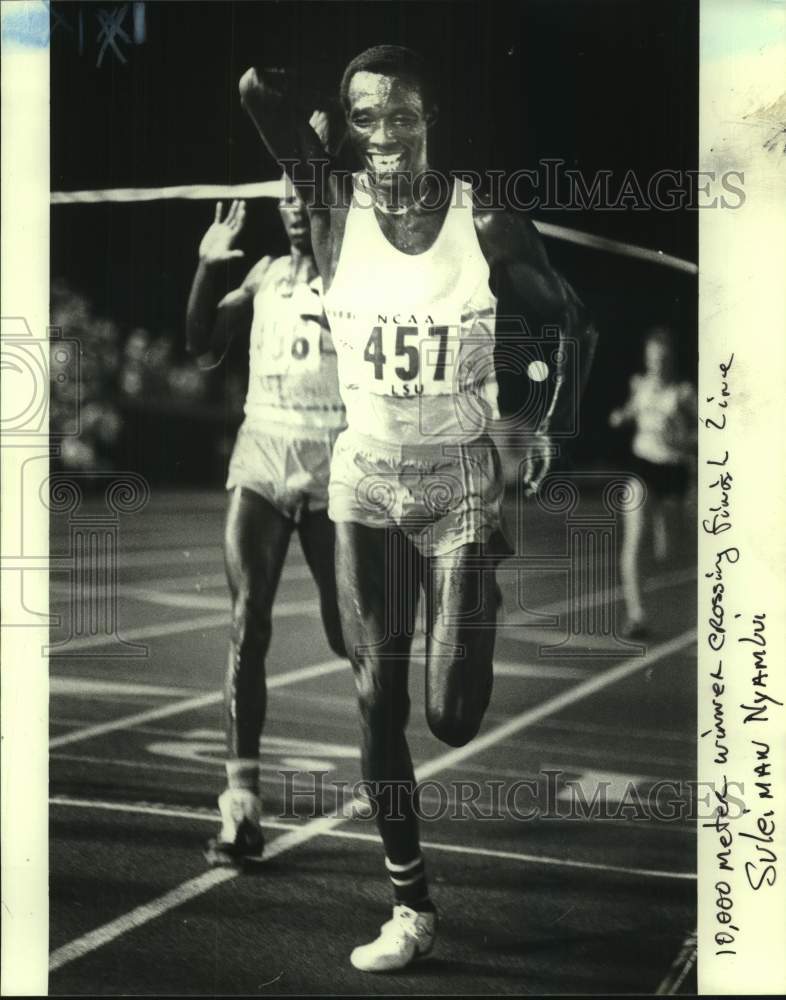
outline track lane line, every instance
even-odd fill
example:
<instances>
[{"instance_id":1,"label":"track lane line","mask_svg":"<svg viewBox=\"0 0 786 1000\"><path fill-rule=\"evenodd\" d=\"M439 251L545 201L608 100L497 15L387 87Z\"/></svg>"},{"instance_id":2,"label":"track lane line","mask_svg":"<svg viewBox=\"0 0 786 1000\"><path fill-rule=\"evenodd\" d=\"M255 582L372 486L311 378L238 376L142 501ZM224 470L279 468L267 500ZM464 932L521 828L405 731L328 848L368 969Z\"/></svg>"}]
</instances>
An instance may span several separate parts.
<instances>
[{"instance_id":1,"label":"track lane line","mask_svg":"<svg viewBox=\"0 0 786 1000\"><path fill-rule=\"evenodd\" d=\"M121 596L134 600L158 606L192 609L202 608L217 611L226 608L225 621L229 622L231 607L231 600L228 592L214 595L208 594L183 592L173 593L147 588L127 586L121 590ZM312 597L300 600L279 601L274 605L273 618L284 618L302 615L316 614L318 610L318 600ZM74 642L70 648L77 648Z\"/></svg>"},{"instance_id":2,"label":"track lane line","mask_svg":"<svg viewBox=\"0 0 786 1000\"><path fill-rule=\"evenodd\" d=\"M167 772L173 774L185 774L198 775L212 781L216 776L216 766L201 768L194 766L169 764L163 761L152 763L128 760L56 753L51 756L52 761L65 761L81 764L93 764L139 771ZM427 790L421 794L421 801L425 804L433 803L440 807L444 806L453 807L459 803L454 793L443 797ZM671 835L696 837L695 825L674 824L661 826L658 831L659 835ZM268 786L275 791L281 788L280 767L276 767L274 773L262 766L259 777L260 785ZM616 819L607 821L614 824L614 829L626 829L639 832L643 826L635 820L624 820ZM487 769L486 773L499 777L514 777L513 772L507 773L502 770ZM490 800L481 799L476 804L481 808L492 804ZM348 790L342 799L345 804L353 802ZM572 821L576 823L591 823L592 819L581 818ZM475 773L471 766L463 773ZM517 772L514 779L522 778L522 774ZM303 794L308 794L309 789L304 789ZM330 817L335 813L328 813Z\"/></svg>"},{"instance_id":3,"label":"track lane line","mask_svg":"<svg viewBox=\"0 0 786 1000\"><path fill-rule=\"evenodd\" d=\"M49 681L50 695L61 697L75 697L83 699L89 697L116 697L122 699L134 697L156 698L161 697L181 697L198 693L209 693L183 687L173 687L121 681L107 681L95 678L83 678L67 676L52 676Z\"/></svg>"},{"instance_id":4,"label":"track lane line","mask_svg":"<svg viewBox=\"0 0 786 1000\"><path fill-rule=\"evenodd\" d=\"M123 729L127 729L148 722L169 717L215 704L223 699L223 691L219 690L163 706L88 727L52 738L49 743L50 750ZM332 659L320 663L272 675L268 678L267 685L269 690L333 673L343 669L350 670L347 660Z\"/></svg>"},{"instance_id":5,"label":"track lane line","mask_svg":"<svg viewBox=\"0 0 786 1000\"><path fill-rule=\"evenodd\" d=\"M50 973L114 940L128 932L201 895L218 885L237 877L239 873L232 869L213 869L183 883L173 890L146 904L142 904L133 910L70 942L50 954L49 965ZM265 847L265 860L269 860L320 834L323 828L329 829L334 821L330 818L321 818L296 828L289 829Z\"/></svg>"},{"instance_id":6,"label":"track lane line","mask_svg":"<svg viewBox=\"0 0 786 1000\"><path fill-rule=\"evenodd\" d=\"M544 855L534 855L518 852L423 840L420 845L425 849L528 863L572 868L635 876L694 881L697 877L695 872L678 872L577 861ZM219 821L219 814L175 807L156 806L139 803L120 803L81 799L64 796L54 796L49 799L50 805L146 815L168 818L178 818L214 824ZM380 843L378 834L350 830L332 829L324 832L323 836L367 842L376 845ZM296 829L300 827L271 818L264 818L259 822L263 828L287 830Z\"/></svg>"},{"instance_id":7,"label":"track lane line","mask_svg":"<svg viewBox=\"0 0 786 1000\"><path fill-rule=\"evenodd\" d=\"M517 607L506 613L506 618L500 625L500 637L524 642L529 641L549 641L560 636L561 630L554 629L549 632L546 626L540 626L543 631L543 636L534 637L534 632L538 630L539 626L527 624L524 609ZM696 580L696 566L666 572L646 581L641 588L644 593L652 593ZM567 598L561 598L547 604L531 609L527 609L526 614L551 615L558 615L570 610L573 602ZM594 608L605 601L606 595L596 592L590 596L584 595L579 605L584 609ZM611 594L613 601L621 601L624 595L622 586L618 585ZM516 626L521 626L523 630L515 635L506 631L506 627L510 629Z\"/></svg>"},{"instance_id":8,"label":"track lane line","mask_svg":"<svg viewBox=\"0 0 786 1000\"><path fill-rule=\"evenodd\" d=\"M124 630L121 640L126 642L166 636L204 629L228 626L231 620L230 600L228 595L224 598L214 598L207 595L167 594L163 593L157 594L147 591L146 602L164 606L193 608L200 606L210 608L226 605L226 610L219 614L205 615L176 622L165 622ZM319 603L316 597L297 601L280 601L275 604L272 616L274 620L300 616L319 617ZM116 636L97 635L65 640L61 644L69 653L83 649L96 648L114 644L117 640ZM58 657L58 644L50 644L46 649L47 656Z\"/></svg>"},{"instance_id":9,"label":"track lane line","mask_svg":"<svg viewBox=\"0 0 786 1000\"><path fill-rule=\"evenodd\" d=\"M418 780L429 777L486 749L506 738L519 732L544 718L658 662L673 653L681 650L696 640L696 629L690 629L676 637L655 647L642 657L634 657L593 676L502 723L464 746L456 748L428 762L416 772Z\"/></svg>"},{"instance_id":10,"label":"track lane line","mask_svg":"<svg viewBox=\"0 0 786 1000\"><path fill-rule=\"evenodd\" d=\"M197 775L212 783L216 779L217 771L215 766L200 767L194 766L170 764L162 760L151 763L132 760L112 758L101 758L88 755L68 754L55 753L51 755L51 760L82 764L93 764L99 766L128 769L142 772L149 771L161 774L165 772L173 774L184 774ZM275 774L262 769L258 779L261 785L269 786L275 790L281 787L280 769L276 768Z\"/></svg>"},{"instance_id":11,"label":"track lane line","mask_svg":"<svg viewBox=\"0 0 786 1000\"><path fill-rule=\"evenodd\" d=\"M625 661L517 715L466 745L438 755L416 770L416 780L420 781L443 771L515 733L520 732L546 716L561 710L679 651L695 641L697 630L691 629L656 647L644 656ZM212 871L185 882L181 886L70 942L54 952L50 959L50 971L86 955L112 940L205 892L224 881L237 877L238 873L231 871L221 879ZM308 821L296 830L288 830L266 847L265 856L268 860L324 834L345 822L346 818L342 815L321 817Z\"/></svg>"},{"instance_id":12,"label":"track lane line","mask_svg":"<svg viewBox=\"0 0 786 1000\"><path fill-rule=\"evenodd\" d=\"M228 625L230 621L230 614L228 610L221 614L206 615L174 622L163 622L125 630L121 637L123 641L129 642L180 634L188 632L221 627ZM64 648L67 644L68 652L113 645L117 638L98 635L77 639L72 639L60 643ZM50 644L45 650L50 658L58 658L58 644Z\"/></svg>"},{"instance_id":13,"label":"track lane line","mask_svg":"<svg viewBox=\"0 0 786 1000\"><path fill-rule=\"evenodd\" d=\"M184 594L189 593L198 598L205 590L227 589L226 571L209 574L202 573L182 574L174 577L156 578L148 578L121 584L115 587L99 587L91 588L91 593L97 596L114 595L135 597L144 601L147 593L157 593L171 591ZM282 572L281 584L313 581L313 576L307 564L287 564ZM50 581L50 595L70 598L73 590L71 583ZM125 567L125 562L121 562L121 568Z\"/></svg>"},{"instance_id":14,"label":"track lane line","mask_svg":"<svg viewBox=\"0 0 786 1000\"><path fill-rule=\"evenodd\" d=\"M230 614L228 608L226 613L200 616L175 622L158 623L127 630L121 638L129 642L224 626L230 623ZM686 569L667 573L648 582L643 588L644 592L650 593L695 579L695 569ZM291 617L298 614L318 615L318 600L300 602L280 602L273 608L273 617ZM498 638L529 642L528 636L514 633L515 626L525 626L525 622L518 622L512 617L524 615L522 609L512 609L508 620L499 623ZM116 640L113 636L90 636L82 639L73 639L68 642L68 651L112 645ZM531 609L530 614L559 614L569 609L569 600L565 598ZM181 595L157 594L155 602L165 602L170 606L194 606L194 601L182 602ZM57 645L51 645L46 649L49 657L58 657ZM613 592L613 600L620 600L622 596L621 586ZM586 603L587 607L595 606L601 599L596 597ZM207 603L210 608L215 606L212 597ZM134 589L144 589L137 584L133 584ZM560 634L555 630L554 635L549 635L550 639Z\"/></svg>"},{"instance_id":15,"label":"track lane line","mask_svg":"<svg viewBox=\"0 0 786 1000\"><path fill-rule=\"evenodd\" d=\"M695 929L685 940L677 956L670 967L668 972L657 988L654 995L673 995L679 993L683 984L697 961L697 933Z\"/></svg>"},{"instance_id":16,"label":"track lane line","mask_svg":"<svg viewBox=\"0 0 786 1000\"><path fill-rule=\"evenodd\" d=\"M118 560L120 567L141 568L156 566L180 566L187 571L199 564L212 563L220 565L223 559L223 547L219 541L214 544L198 545L189 545L178 548L127 548L125 552L121 550ZM59 559L64 560L69 558L68 553L54 548L50 555L51 564ZM61 571L68 572L68 568L64 566ZM67 535L62 540L63 544L67 542ZM53 539L56 545L60 539ZM50 570L55 568L50 565Z\"/></svg>"},{"instance_id":17,"label":"track lane line","mask_svg":"<svg viewBox=\"0 0 786 1000\"><path fill-rule=\"evenodd\" d=\"M223 698L223 690L199 694L166 706L148 710L118 719L92 725L50 738L49 745L50 750L120 729L128 728L216 704ZM533 677L539 679L568 679L586 675L586 671L575 668L552 667L546 666L542 672L533 664L516 664L502 660L495 668L495 675L519 678ZM301 668L281 674L275 674L268 678L268 690L273 690L281 687L340 669L340 665L349 667L347 661L334 660L325 662L337 665L326 671L323 664ZM128 687L135 694L143 694L144 685L127 685L122 682L97 682L89 679L84 682L87 694L91 689L91 685L96 685L96 691L123 690ZM80 681L73 678L52 678L53 694L78 695ZM160 696L164 692L181 693L187 689L161 688L153 685L150 692ZM426 652L423 643L413 645L413 652Z\"/></svg>"},{"instance_id":18,"label":"track lane line","mask_svg":"<svg viewBox=\"0 0 786 1000\"><path fill-rule=\"evenodd\" d=\"M142 926L158 916L195 898L212 888L236 876L234 870L218 868L210 870L195 878L183 883L172 891L147 904L142 905L114 920L76 939L52 952L49 959L49 969L50 973L114 940L136 927Z\"/></svg>"}]
</instances>

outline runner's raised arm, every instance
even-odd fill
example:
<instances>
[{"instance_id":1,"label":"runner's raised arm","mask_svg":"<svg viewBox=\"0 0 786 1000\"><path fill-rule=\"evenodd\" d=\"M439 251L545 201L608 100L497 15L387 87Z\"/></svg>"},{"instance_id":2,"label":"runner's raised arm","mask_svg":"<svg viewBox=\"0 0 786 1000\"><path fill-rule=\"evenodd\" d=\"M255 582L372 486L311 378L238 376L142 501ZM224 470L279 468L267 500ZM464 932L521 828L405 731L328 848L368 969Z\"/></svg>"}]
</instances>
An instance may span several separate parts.
<instances>
[{"instance_id":1,"label":"runner's raised arm","mask_svg":"<svg viewBox=\"0 0 786 1000\"><path fill-rule=\"evenodd\" d=\"M323 143L309 120L309 113L300 107L290 94L286 74L278 70L258 70L252 67L245 72L239 81L239 92L242 105L254 123L268 151L291 178L300 196L310 213L324 211L331 202L330 198L332 181L329 167L330 163Z\"/></svg>"}]
</instances>

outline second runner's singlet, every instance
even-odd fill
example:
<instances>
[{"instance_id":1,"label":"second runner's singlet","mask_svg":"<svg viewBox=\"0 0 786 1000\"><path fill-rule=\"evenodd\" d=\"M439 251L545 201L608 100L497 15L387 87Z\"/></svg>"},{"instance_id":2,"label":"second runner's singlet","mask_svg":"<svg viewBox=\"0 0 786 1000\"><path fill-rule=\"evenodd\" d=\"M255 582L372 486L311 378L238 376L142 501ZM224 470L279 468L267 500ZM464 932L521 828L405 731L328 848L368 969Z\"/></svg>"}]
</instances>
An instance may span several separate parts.
<instances>
[{"instance_id":1,"label":"second runner's singlet","mask_svg":"<svg viewBox=\"0 0 786 1000\"><path fill-rule=\"evenodd\" d=\"M355 175L356 189L347 219L336 275L323 298L338 356L338 374L349 427L382 442L396 444L453 443L477 439L498 414L494 356L496 299L489 287L489 268L475 232L471 185L458 180L438 238L427 251L412 256L396 249L381 232L368 192L362 190L363 175Z\"/></svg>"},{"instance_id":2,"label":"second runner's singlet","mask_svg":"<svg viewBox=\"0 0 786 1000\"><path fill-rule=\"evenodd\" d=\"M321 279L305 282L292 283L288 256L275 260L266 271L254 296L249 355L249 379L245 407L246 421L264 430L269 424L287 425L305 431L338 429L345 426L345 410L338 390L336 354L330 333L325 324L321 296Z\"/></svg>"}]
</instances>

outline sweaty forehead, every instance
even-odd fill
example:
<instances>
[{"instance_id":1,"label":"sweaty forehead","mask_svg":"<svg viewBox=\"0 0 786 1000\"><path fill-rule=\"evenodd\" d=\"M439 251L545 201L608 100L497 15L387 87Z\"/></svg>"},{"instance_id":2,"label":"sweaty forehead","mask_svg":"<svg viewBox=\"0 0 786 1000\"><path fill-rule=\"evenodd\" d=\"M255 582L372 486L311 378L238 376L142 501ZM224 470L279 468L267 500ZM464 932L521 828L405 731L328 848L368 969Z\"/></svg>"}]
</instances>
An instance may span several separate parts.
<instances>
[{"instance_id":1,"label":"sweaty forehead","mask_svg":"<svg viewBox=\"0 0 786 1000\"><path fill-rule=\"evenodd\" d=\"M355 73L351 78L348 89L348 97L350 109L361 107L381 107L393 105L405 105L419 111L423 110L422 98L418 86L406 78L363 70Z\"/></svg>"}]
</instances>

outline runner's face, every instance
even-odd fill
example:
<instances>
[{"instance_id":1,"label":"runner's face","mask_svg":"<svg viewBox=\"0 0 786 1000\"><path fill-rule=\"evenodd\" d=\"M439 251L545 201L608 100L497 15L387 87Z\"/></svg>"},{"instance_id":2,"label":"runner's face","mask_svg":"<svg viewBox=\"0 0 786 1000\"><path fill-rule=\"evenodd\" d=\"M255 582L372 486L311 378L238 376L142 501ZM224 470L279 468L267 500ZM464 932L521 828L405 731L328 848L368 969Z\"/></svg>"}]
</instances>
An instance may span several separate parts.
<instances>
[{"instance_id":1,"label":"runner's face","mask_svg":"<svg viewBox=\"0 0 786 1000\"><path fill-rule=\"evenodd\" d=\"M310 227L307 212L304 205L297 195L291 195L280 200L278 205L280 214L291 246L303 252L309 251L311 247Z\"/></svg>"},{"instance_id":2,"label":"runner's face","mask_svg":"<svg viewBox=\"0 0 786 1000\"><path fill-rule=\"evenodd\" d=\"M419 88L402 78L364 71L354 73L348 88L348 121L349 137L363 160L365 169L373 178L383 181L392 174L405 171L414 174L426 169L426 139L428 122Z\"/></svg>"}]
</instances>

